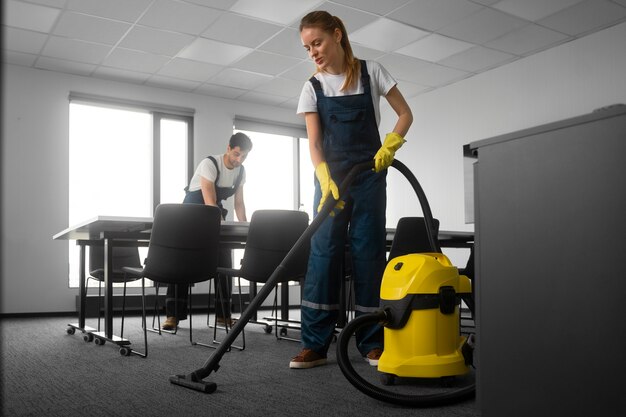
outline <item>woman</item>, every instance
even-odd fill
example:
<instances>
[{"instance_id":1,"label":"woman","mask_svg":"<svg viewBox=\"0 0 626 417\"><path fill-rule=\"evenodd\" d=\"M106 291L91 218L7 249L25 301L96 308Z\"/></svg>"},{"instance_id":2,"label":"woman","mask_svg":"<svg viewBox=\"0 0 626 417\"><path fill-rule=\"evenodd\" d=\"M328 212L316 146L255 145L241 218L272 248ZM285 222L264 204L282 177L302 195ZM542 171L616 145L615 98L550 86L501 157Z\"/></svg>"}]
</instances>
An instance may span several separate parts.
<instances>
[{"instance_id":1,"label":"woman","mask_svg":"<svg viewBox=\"0 0 626 417\"><path fill-rule=\"evenodd\" d=\"M324 11L313 11L301 19L300 28L302 44L317 67L317 71L303 87L297 112L305 117L311 159L315 169L315 213L319 211L330 193L338 201L333 214L325 220L311 240L311 251L303 291L301 312L303 350L290 361L290 368L305 369L325 364L339 311L339 290L344 278L339 274L347 237L350 245L355 293L356 316L378 309L380 284L386 261L385 241L386 173L412 122L412 114L395 81L381 65L375 62L358 60L354 57L344 25L340 19ZM382 328L377 325L357 331L356 340L359 351L371 365L376 366L383 349ZM378 130L380 95L385 97L397 115L397 120L393 131L387 134L382 146ZM357 176L344 196L339 196L338 186L353 165L374 159L375 170L364 172Z\"/></svg>"}]
</instances>

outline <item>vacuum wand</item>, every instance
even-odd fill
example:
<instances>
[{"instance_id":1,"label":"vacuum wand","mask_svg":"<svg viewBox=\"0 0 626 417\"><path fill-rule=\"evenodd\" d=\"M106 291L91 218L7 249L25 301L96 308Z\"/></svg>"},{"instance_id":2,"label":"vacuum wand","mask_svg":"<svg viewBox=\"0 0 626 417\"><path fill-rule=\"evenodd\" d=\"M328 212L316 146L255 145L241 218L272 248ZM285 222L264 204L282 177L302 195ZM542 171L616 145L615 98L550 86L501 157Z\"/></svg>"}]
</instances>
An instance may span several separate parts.
<instances>
[{"instance_id":1,"label":"vacuum wand","mask_svg":"<svg viewBox=\"0 0 626 417\"><path fill-rule=\"evenodd\" d=\"M241 315L223 341L216 349L202 367L188 374L171 375L169 379L171 383L210 394L215 391L217 386L214 382L202 381L213 372L219 370L219 362L235 340L244 329L245 325L249 322L262 303L282 279L286 271L292 270L291 262L297 258L298 251L302 250L308 246L312 236L334 208L337 202L331 195L326 201L322 208L285 257ZM345 193L358 174L374 167L374 160L355 165L349 172L339 187L340 196Z\"/></svg>"}]
</instances>

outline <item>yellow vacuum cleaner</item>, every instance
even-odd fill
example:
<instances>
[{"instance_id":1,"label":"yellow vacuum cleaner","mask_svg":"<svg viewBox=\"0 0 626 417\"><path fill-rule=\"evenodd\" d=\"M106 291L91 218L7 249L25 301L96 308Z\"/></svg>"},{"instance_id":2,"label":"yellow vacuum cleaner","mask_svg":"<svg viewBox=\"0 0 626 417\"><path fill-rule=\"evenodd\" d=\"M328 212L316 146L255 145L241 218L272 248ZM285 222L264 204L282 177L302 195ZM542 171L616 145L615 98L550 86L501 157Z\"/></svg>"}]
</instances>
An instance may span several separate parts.
<instances>
[{"instance_id":1,"label":"yellow vacuum cleaner","mask_svg":"<svg viewBox=\"0 0 626 417\"><path fill-rule=\"evenodd\" d=\"M390 310L389 319L385 324L384 332L385 348L378 364L378 371L382 373L381 381L387 385L393 383L394 376L405 377L444 378L468 373L470 361L463 352L468 339L460 334L460 318L459 314L460 297L471 294L471 284L467 276L459 275L457 268L452 265L447 257L441 253L406 254L391 260L385 271L381 287L381 305Z\"/></svg>"},{"instance_id":2,"label":"yellow vacuum cleaner","mask_svg":"<svg viewBox=\"0 0 626 417\"><path fill-rule=\"evenodd\" d=\"M348 356L348 347L351 337L359 328L377 323L384 325L384 351L378 362L379 378L383 385L392 385L397 377L420 378L440 378L445 386L451 386L454 377L467 374L472 366L473 341L460 334L460 310L461 300L465 301L473 315L474 307L471 284L467 276L459 274L458 270L441 251L435 232L433 217L424 192L419 183L406 166L395 160L392 166L400 171L408 179L417 195L424 215L429 242L433 252L403 255L389 261L382 278L380 310L362 315L349 322L339 335L337 346L337 361L344 375L357 389L374 398L399 405L418 407L445 405L472 397L475 393L475 384L433 394L421 395L400 394L372 384L359 375L352 365Z\"/></svg>"}]
</instances>

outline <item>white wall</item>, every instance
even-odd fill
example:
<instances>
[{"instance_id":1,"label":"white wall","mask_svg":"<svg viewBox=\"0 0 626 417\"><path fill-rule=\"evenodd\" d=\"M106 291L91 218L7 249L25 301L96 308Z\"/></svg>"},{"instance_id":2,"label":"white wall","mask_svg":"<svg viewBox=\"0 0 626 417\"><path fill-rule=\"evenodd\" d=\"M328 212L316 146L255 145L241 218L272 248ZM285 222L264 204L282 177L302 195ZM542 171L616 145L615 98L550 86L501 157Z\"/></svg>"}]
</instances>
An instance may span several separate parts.
<instances>
[{"instance_id":1,"label":"white wall","mask_svg":"<svg viewBox=\"0 0 626 417\"><path fill-rule=\"evenodd\" d=\"M67 227L68 145L68 93L72 91L195 108L195 163L207 154L221 152L232 130L232 120L235 114L256 118L297 123L301 122L293 111L144 87L4 65L2 181L2 246L1 313L74 311L76 291L67 285L68 252L66 243L51 240L52 235ZM626 103L626 24L622 24L419 97L410 102L416 121L407 136L408 142L397 155L419 178L430 200L434 216L440 219L442 230L473 230L473 226L464 223L462 145L477 140L587 113L598 107L620 102ZM407 183L392 173L389 178L389 223L394 224L400 216L416 215L417 203ZM389 131L393 120L388 107L382 107L381 133Z\"/></svg>"}]
</instances>

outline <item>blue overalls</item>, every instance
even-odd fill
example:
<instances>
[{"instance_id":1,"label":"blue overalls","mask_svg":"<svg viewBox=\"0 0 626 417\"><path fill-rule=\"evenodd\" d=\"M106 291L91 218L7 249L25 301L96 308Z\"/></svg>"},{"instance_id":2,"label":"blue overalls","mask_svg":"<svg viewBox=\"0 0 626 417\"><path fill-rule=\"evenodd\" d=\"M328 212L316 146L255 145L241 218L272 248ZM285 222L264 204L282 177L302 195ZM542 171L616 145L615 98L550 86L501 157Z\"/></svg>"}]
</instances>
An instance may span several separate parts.
<instances>
[{"instance_id":1,"label":"blue overalls","mask_svg":"<svg viewBox=\"0 0 626 417\"><path fill-rule=\"evenodd\" d=\"M326 219L311 239L311 248L307 272L304 284L301 310L303 346L325 355L332 339L339 312L339 290L344 278L340 273L345 253L346 238L349 239L352 262L352 274L354 282L356 316L378 309L380 285L386 261L385 243L386 235L386 171L378 174L368 169L357 176L347 191L340 198L345 201L345 208L335 215ZM381 145L371 94L369 77L365 62L361 60L361 80L364 90L363 94L331 97L325 97L320 83L314 76L310 80L317 95L317 106L323 133L323 151L334 181L339 185L355 164L372 160ZM382 326L376 325L359 330L356 335L357 348L364 356L375 348L383 348ZM321 196L319 181L315 178L314 210L316 215Z\"/></svg>"},{"instance_id":2,"label":"blue overalls","mask_svg":"<svg viewBox=\"0 0 626 417\"><path fill-rule=\"evenodd\" d=\"M188 310L187 301L188 285L184 284L180 284L176 286L169 284L166 296L166 316L176 316L178 320L182 320L186 319ZM224 221L228 212L223 206L222 202L228 198L234 195L241 182L244 171L243 165L233 185L229 187L218 187L217 184L220 174L217 162L213 156L207 156L214 163L217 170L217 175L215 179L216 202L222 213L222 217ZM232 292L232 280L220 273L216 279L216 283L219 287L223 297L229 299ZM201 190L191 191L185 188L186 193L183 204L205 204ZM219 259L219 267L232 268L231 248L220 248ZM230 310L229 305L223 305L220 303L216 303L216 315L222 318L226 318L230 317Z\"/></svg>"}]
</instances>

